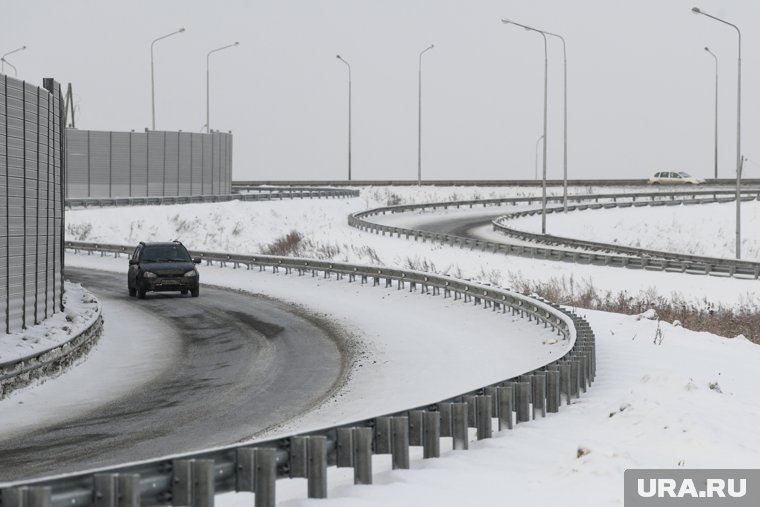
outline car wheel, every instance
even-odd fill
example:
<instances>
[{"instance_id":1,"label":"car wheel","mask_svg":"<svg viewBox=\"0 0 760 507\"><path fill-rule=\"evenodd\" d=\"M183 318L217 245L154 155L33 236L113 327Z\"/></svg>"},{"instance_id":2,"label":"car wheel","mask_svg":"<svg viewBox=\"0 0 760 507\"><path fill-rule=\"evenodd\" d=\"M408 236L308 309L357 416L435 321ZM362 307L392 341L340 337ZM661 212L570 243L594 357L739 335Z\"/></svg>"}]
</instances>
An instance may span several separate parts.
<instances>
[{"instance_id":1,"label":"car wheel","mask_svg":"<svg viewBox=\"0 0 760 507\"><path fill-rule=\"evenodd\" d=\"M183 289L180 291L181 295L186 295L188 294L188 290L187 289Z\"/></svg>"},{"instance_id":2,"label":"car wheel","mask_svg":"<svg viewBox=\"0 0 760 507\"><path fill-rule=\"evenodd\" d=\"M146 297L146 291L144 288L140 287L137 290L139 300L140 299L145 299Z\"/></svg>"},{"instance_id":3,"label":"car wheel","mask_svg":"<svg viewBox=\"0 0 760 507\"><path fill-rule=\"evenodd\" d=\"M191 296L194 297L198 297L199 295L199 288L195 288L197 289L191 289Z\"/></svg>"},{"instance_id":4,"label":"car wheel","mask_svg":"<svg viewBox=\"0 0 760 507\"><path fill-rule=\"evenodd\" d=\"M129 296L131 297L135 297L137 293L137 290L134 288L130 287L128 288Z\"/></svg>"}]
</instances>

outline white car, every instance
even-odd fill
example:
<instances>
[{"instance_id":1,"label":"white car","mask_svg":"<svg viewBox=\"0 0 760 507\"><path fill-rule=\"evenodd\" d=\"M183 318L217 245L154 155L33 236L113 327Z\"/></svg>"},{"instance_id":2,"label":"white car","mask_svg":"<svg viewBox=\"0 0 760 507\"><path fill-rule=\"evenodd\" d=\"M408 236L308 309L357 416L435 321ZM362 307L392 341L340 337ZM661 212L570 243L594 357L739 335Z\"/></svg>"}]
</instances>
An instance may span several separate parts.
<instances>
[{"instance_id":1,"label":"white car","mask_svg":"<svg viewBox=\"0 0 760 507\"><path fill-rule=\"evenodd\" d=\"M648 184L700 184L705 183L705 180L692 176L685 172L672 172L665 171L661 172L658 172L648 179Z\"/></svg>"}]
</instances>

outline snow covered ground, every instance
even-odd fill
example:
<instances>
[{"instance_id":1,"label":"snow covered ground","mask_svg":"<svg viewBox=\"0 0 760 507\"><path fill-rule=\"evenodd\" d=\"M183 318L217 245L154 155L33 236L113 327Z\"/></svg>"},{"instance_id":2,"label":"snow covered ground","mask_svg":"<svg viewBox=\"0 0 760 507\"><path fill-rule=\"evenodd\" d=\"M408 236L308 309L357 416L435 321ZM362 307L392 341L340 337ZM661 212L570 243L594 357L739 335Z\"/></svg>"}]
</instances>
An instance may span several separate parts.
<instances>
[{"instance_id":1,"label":"snow covered ground","mask_svg":"<svg viewBox=\"0 0 760 507\"><path fill-rule=\"evenodd\" d=\"M470 451L451 451L444 443L442 460L422 460L420 450L414 450L411 471L391 471L389 456L374 457L374 486L353 486L351 469L329 470L329 500L307 501L304 480L279 481L277 495L284 505L429 505L448 506L517 503L533 505L622 505L623 473L626 468L752 468L760 461L760 442L755 436L760 417L760 394L754 386L760 349L742 338L724 338L625 315L583 311L597 335L597 380L583 398L546 419L523 423L514 431L498 433L492 440L471 443ZM294 229L306 238L299 254L402 266L429 267L441 272L508 285L511 275L544 280L561 277L587 281L602 289L637 291L655 289L666 295L674 291L691 298L708 298L730 305L758 297L755 281L553 263L457 249L360 232L346 226L346 216L352 211L385 204L384 199L408 203L419 191L423 200L443 200L456 190L458 199L469 198L477 189L395 187L391 189L373 189L356 199L335 200L234 203L136 208L126 214L121 210L82 210L67 214L68 239L133 244L139 240L180 239L191 249L254 253ZM393 291L384 299L403 301L404 310L434 311L440 327L431 337L421 329L400 341L385 335L386 345L365 346L361 370L370 365L375 375L364 373L348 384L351 396L338 396L313 414L282 429L293 430L345 416L363 404L379 413L395 410L401 396L440 398L440 386L463 388L483 373L483 364L501 365L508 351L495 352L496 343L473 342L473 335L448 331L449 317L461 317L457 307L471 313L474 309L430 297ZM352 326L352 298L375 289L347 287L341 281L324 282L312 291L291 291L287 284L315 283L313 279L253 273L252 285L284 298L309 297L300 304L320 304L323 311L342 315L340 324ZM238 286L246 281L237 270L205 267L202 271L202 281ZM123 270L127 260L67 254L67 263ZM387 360L405 388L388 391L374 384L392 378L376 365ZM250 494L230 494L216 499L224 506L251 505ZM504 317L482 311L468 323L493 331L498 324L487 319ZM425 366L416 361L403 365L394 352L418 350ZM455 375L441 363L472 355L483 361L465 361ZM347 295L346 303L320 296L335 286ZM431 338L439 345L434 360L426 361ZM590 216L602 226L610 217L601 210ZM432 218L427 214L402 218L410 223ZM372 344L383 333L371 332L361 339ZM365 321L365 329L372 330L384 317ZM408 312L402 311L394 324L405 323ZM687 239L691 233L682 231L670 235ZM514 195L510 189L486 191ZM693 211L696 207L667 209ZM359 405L345 404L353 397ZM547 222L552 231L554 215Z\"/></svg>"},{"instance_id":2,"label":"snow covered ground","mask_svg":"<svg viewBox=\"0 0 760 507\"><path fill-rule=\"evenodd\" d=\"M57 347L62 343L73 338L89 327L99 315L98 302L95 297L80 285L66 282L63 299L65 309L54 314L37 325L4 336L0 341L0 363L7 363L22 358L39 354L47 350Z\"/></svg>"},{"instance_id":3,"label":"snow covered ground","mask_svg":"<svg viewBox=\"0 0 760 507\"><path fill-rule=\"evenodd\" d=\"M547 233L560 236L665 251L712 257L735 258L736 233L736 203L715 203L702 205L646 207L602 210L589 210L547 215ZM760 231L751 225L760 223L760 201L742 202L742 259L760 261ZM506 225L513 228L540 234L540 215L510 220Z\"/></svg>"}]
</instances>

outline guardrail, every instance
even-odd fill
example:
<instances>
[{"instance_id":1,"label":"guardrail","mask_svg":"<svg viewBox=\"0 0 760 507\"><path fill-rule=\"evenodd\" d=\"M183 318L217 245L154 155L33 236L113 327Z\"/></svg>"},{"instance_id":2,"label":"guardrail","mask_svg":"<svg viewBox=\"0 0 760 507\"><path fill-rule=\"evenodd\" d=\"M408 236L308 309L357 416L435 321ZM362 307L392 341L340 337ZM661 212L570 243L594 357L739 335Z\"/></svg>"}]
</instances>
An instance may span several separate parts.
<instances>
[{"instance_id":1,"label":"guardrail","mask_svg":"<svg viewBox=\"0 0 760 507\"><path fill-rule=\"evenodd\" d=\"M233 189L237 187L267 185L285 186L289 185L304 186L402 186L418 186L418 180L306 180L298 181L276 180L262 181L232 181ZM505 187L522 186L541 187L542 180L530 179L522 180L423 180L421 185L430 186L501 186ZM646 186L648 179L573 179L567 181L568 186ZM737 180L728 178L708 179L705 185L735 185ZM564 186L564 181L560 179L547 180L547 186ZM742 179L743 184L760 184L760 179Z\"/></svg>"},{"instance_id":2,"label":"guardrail","mask_svg":"<svg viewBox=\"0 0 760 507\"><path fill-rule=\"evenodd\" d=\"M331 198L358 197L360 194L359 190L327 188L278 188L271 187L262 189L255 189L256 193L242 194L238 193L218 195L180 196L136 197L86 198L72 198L64 200L66 207L71 208L76 206L85 208L90 207L123 206L180 204L218 202L225 202L234 200L249 201L279 200L301 198Z\"/></svg>"},{"instance_id":3,"label":"guardrail","mask_svg":"<svg viewBox=\"0 0 760 507\"><path fill-rule=\"evenodd\" d=\"M504 223L514 219L542 213L540 209L534 209L507 214L492 221L494 229L512 237L522 240L554 245L562 245L573 248L581 248L589 250L599 250L637 257L636 261L644 268L667 269L693 273L725 275L733 277L749 277L757 279L760 274L760 263L750 261L734 260L661 251L597 242L544 234L532 233L508 227ZM684 205L707 204L723 201L732 201L736 199L691 199L687 200L656 201L629 203L617 202L600 205L578 205L568 206L567 211L577 211L591 209L641 206ZM563 207L546 208L547 214L565 211ZM744 201L756 200L756 196L748 196L740 198Z\"/></svg>"},{"instance_id":4,"label":"guardrail","mask_svg":"<svg viewBox=\"0 0 760 507\"><path fill-rule=\"evenodd\" d=\"M354 467L355 484L372 484L372 454L390 454L393 468L409 468L409 446L422 446L425 458L440 457L440 437L452 437L454 449L468 449L469 428L476 428L477 439L490 438L496 417L500 430L555 412L585 391L594 379L596 371L595 337L587 322L575 314L543 300L508 290L416 271L297 258L192 251L192 255L213 262L239 267L280 270L301 275L336 277L363 284L397 286L458 299L526 318L566 339L570 350L563 356L522 375L419 407L301 434L247 444L62 476L0 485L0 505L46 506L169 505L211 506L216 493L235 491L254 491L256 506L274 506L276 478L306 477L309 498L325 498L327 494L326 466ZM67 249L117 255L130 253L133 247L75 242L66 242Z\"/></svg>"},{"instance_id":5,"label":"guardrail","mask_svg":"<svg viewBox=\"0 0 760 507\"><path fill-rule=\"evenodd\" d=\"M100 304L98 304L95 317L89 325L78 334L66 342L12 361L0 363L0 399L4 398L14 390L27 385L35 380L54 375L63 370L79 358L87 354L92 347L96 344L101 334L103 322Z\"/></svg>"},{"instance_id":6,"label":"guardrail","mask_svg":"<svg viewBox=\"0 0 760 507\"><path fill-rule=\"evenodd\" d=\"M497 253L549 260L629 268L729 276L757 279L760 274L760 263L756 262L697 256L623 247L598 243L587 242L593 250L614 251L624 255L615 255L578 250L572 250L497 242L401 227L381 225L364 219L379 214L480 206L529 205L542 201L540 197L507 198L416 204L382 207L351 214L348 219L349 226L383 235L387 233L401 237L434 241L453 246L480 248ZM618 206L677 205L700 204L735 201L735 191L702 191L594 194L568 196L568 202L594 201L590 204L569 205L567 209L595 209ZM493 222L496 228L520 239L545 242L551 245L562 245L572 248L584 248L584 241L522 232L510 229L498 223L499 218ZM760 198L760 189L742 190L742 200L752 200ZM562 202L563 196L547 196L547 202ZM541 213L539 208L515 213L515 215ZM553 212L560 211L564 208L547 208Z\"/></svg>"}]
</instances>

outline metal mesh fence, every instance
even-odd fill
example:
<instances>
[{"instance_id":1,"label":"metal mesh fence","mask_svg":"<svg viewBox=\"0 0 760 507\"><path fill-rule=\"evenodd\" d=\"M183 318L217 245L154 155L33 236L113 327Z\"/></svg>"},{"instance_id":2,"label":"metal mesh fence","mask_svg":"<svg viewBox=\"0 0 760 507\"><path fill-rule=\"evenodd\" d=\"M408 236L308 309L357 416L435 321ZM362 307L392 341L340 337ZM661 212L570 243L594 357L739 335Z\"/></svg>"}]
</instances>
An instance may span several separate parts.
<instances>
[{"instance_id":1,"label":"metal mesh fence","mask_svg":"<svg viewBox=\"0 0 760 507\"><path fill-rule=\"evenodd\" d=\"M66 129L67 147L67 175L66 198L178 196L225 194L231 193L232 147L232 135L228 133L214 132L208 134L162 131L130 132L112 132Z\"/></svg>"},{"instance_id":2,"label":"metal mesh fence","mask_svg":"<svg viewBox=\"0 0 760 507\"><path fill-rule=\"evenodd\" d=\"M59 84L51 79L44 79L43 88L4 75L0 76L0 305L5 333L13 332L39 322L62 308L63 282L63 168L65 148L62 134L62 97Z\"/></svg>"}]
</instances>

